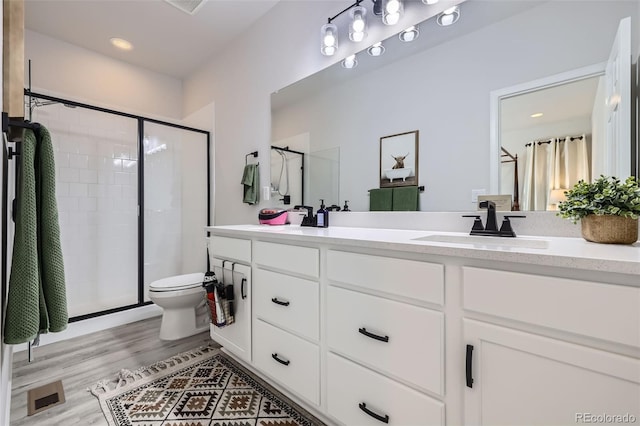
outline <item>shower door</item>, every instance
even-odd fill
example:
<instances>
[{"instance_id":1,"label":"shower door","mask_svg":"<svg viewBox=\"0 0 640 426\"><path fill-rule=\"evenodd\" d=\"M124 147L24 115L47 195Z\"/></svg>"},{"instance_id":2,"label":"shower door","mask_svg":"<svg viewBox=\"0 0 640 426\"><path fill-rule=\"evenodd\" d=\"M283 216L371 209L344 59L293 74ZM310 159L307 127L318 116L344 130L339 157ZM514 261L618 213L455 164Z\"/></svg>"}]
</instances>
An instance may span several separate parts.
<instances>
[{"instance_id":1,"label":"shower door","mask_svg":"<svg viewBox=\"0 0 640 426\"><path fill-rule=\"evenodd\" d=\"M46 127L51 134L56 164L56 189L70 322L86 319L139 307L151 303L147 295L148 287L152 281L174 275L206 271L207 265L205 230L210 212L209 179L209 132L47 95L26 91L26 116Z\"/></svg>"},{"instance_id":2,"label":"shower door","mask_svg":"<svg viewBox=\"0 0 640 426\"><path fill-rule=\"evenodd\" d=\"M207 168L208 148L207 133L145 121L143 126L144 180L144 301L149 301L148 288L153 281L175 275L206 271L207 260L204 250L206 246L204 228L207 224L208 186Z\"/></svg>"},{"instance_id":3,"label":"shower door","mask_svg":"<svg viewBox=\"0 0 640 426\"><path fill-rule=\"evenodd\" d=\"M47 103L33 109L32 120L46 126L51 135L56 165L56 191L59 215L61 242L64 259L69 317L79 317L138 303L138 229L137 198L138 164L137 121L131 118L108 114L84 108L72 108L61 103Z\"/></svg>"}]
</instances>

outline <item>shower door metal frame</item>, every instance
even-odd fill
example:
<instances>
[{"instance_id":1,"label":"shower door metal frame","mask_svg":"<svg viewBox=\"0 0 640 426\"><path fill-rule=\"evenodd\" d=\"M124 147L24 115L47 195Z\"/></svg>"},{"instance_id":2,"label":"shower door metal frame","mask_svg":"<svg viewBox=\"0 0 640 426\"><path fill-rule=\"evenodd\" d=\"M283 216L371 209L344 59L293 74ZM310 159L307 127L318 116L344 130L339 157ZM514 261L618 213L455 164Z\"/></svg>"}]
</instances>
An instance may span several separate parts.
<instances>
[{"instance_id":1,"label":"shower door metal frame","mask_svg":"<svg viewBox=\"0 0 640 426\"><path fill-rule=\"evenodd\" d=\"M26 96L54 102L133 119L137 121L137 131L138 165L138 273L138 281L137 285L138 297L137 303L118 307L73 317L69 319L70 323L132 309L152 304L154 302L144 300L144 172L144 157L143 152L144 126L145 122L157 124L206 135L207 177L207 226L211 226L211 132L204 130L137 115L61 98L35 92L25 89L23 94ZM209 268L209 260L207 255L207 268Z\"/></svg>"}]
</instances>

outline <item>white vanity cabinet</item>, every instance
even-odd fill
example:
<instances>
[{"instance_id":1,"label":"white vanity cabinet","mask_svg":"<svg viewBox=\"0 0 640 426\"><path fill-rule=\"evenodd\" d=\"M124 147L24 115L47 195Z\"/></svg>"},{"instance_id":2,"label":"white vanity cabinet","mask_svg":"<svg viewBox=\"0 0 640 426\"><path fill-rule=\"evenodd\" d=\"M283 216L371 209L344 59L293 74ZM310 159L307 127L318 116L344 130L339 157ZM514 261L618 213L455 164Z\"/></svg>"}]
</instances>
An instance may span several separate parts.
<instances>
[{"instance_id":1,"label":"white vanity cabinet","mask_svg":"<svg viewBox=\"0 0 640 426\"><path fill-rule=\"evenodd\" d=\"M319 282L319 250L315 248L278 244L262 241L253 241L254 283L253 304L254 310L253 333L253 347L254 363L256 367L294 392L308 402L316 406L320 405L320 368L319 325L320 319Z\"/></svg>"},{"instance_id":2,"label":"white vanity cabinet","mask_svg":"<svg viewBox=\"0 0 640 426\"><path fill-rule=\"evenodd\" d=\"M467 318L463 320L466 362L465 394L465 425L505 425L522 424L535 425L591 423L590 416L612 416L604 423L623 423L623 418L640 419L640 358L617 353L620 344L631 348L631 354L640 347L640 288L487 269L464 267L463 272L463 306L468 313L480 313L501 319L501 325L491 324L491 317L482 321ZM600 342L599 347L611 346L611 350L590 347L589 342ZM521 330L522 325L535 327L535 332ZM571 342L578 338L580 343Z\"/></svg>"},{"instance_id":3,"label":"white vanity cabinet","mask_svg":"<svg viewBox=\"0 0 640 426\"><path fill-rule=\"evenodd\" d=\"M328 281L326 317L328 353L327 371L328 413L345 425L387 423L393 425L421 424L444 425L444 403L432 395L444 396L444 314L438 310L424 307L427 302L438 308L443 302L443 265L388 257L333 250L328 250L326 268Z\"/></svg>"},{"instance_id":4,"label":"white vanity cabinet","mask_svg":"<svg viewBox=\"0 0 640 426\"><path fill-rule=\"evenodd\" d=\"M251 348L252 306L251 301L252 285L250 264L251 260L251 239L231 238L213 235L208 240L208 245L210 261L210 269L215 272L217 279L225 283L234 284L235 323L223 327L217 327L212 324L210 326L210 332L212 339L240 358L247 362L251 362Z\"/></svg>"},{"instance_id":5,"label":"white vanity cabinet","mask_svg":"<svg viewBox=\"0 0 640 426\"><path fill-rule=\"evenodd\" d=\"M539 255L526 250L463 249L454 245L419 245L397 241L414 241L418 233L391 230L330 228L325 229L269 228L263 231L221 228L229 246L217 256L251 264L251 357L248 365L327 424L335 425L557 425L592 423L640 423L640 259L635 252L618 248L586 247L578 240L551 241L548 253ZM591 266L593 253L607 253L608 257Z\"/></svg>"}]
</instances>

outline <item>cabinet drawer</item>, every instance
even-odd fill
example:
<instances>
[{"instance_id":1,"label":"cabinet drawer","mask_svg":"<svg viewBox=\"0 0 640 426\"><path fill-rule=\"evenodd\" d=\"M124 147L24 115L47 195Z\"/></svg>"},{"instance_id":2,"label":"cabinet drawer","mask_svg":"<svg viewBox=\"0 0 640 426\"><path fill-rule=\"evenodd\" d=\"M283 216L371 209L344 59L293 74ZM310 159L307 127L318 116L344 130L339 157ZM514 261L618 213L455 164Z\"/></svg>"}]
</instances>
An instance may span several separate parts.
<instances>
[{"instance_id":1,"label":"cabinet drawer","mask_svg":"<svg viewBox=\"0 0 640 426\"><path fill-rule=\"evenodd\" d=\"M211 257L215 257L243 262L246 263L250 263L251 259L251 241L247 240L211 235L208 240L209 253Z\"/></svg>"},{"instance_id":2,"label":"cabinet drawer","mask_svg":"<svg viewBox=\"0 0 640 426\"><path fill-rule=\"evenodd\" d=\"M401 384L333 354L328 354L328 361L327 401L328 413L345 425L379 426L382 422L373 416L388 417L388 425L444 425L444 404L420 393ZM368 410L373 414L367 414L364 409Z\"/></svg>"},{"instance_id":3,"label":"cabinet drawer","mask_svg":"<svg viewBox=\"0 0 640 426\"><path fill-rule=\"evenodd\" d=\"M493 315L633 346L640 346L640 288L511 272L463 267L463 301L465 309Z\"/></svg>"},{"instance_id":4,"label":"cabinet drawer","mask_svg":"<svg viewBox=\"0 0 640 426\"><path fill-rule=\"evenodd\" d=\"M330 286L328 290L327 317L328 346L333 350L380 371L384 372L438 394L443 394L443 349L444 321L442 313L398 302L367 295L352 291ZM383 338L388 336L388 341L377 340L376 335Z\"/></svg>"},{"instance_id":5,"label":"cabinet drawer","mask_svg":"<svg viewBox=\"0 0 640 426\"><path fill-rule=\"evenodd\" d=\"M440 305L444 304L444 265L392 258L329 250L327 257L327 274L329 279L338 282L364 287L369 289L407 297Z\"/></svg>"},{"instance_id":6,"label":"cabinet drawer","mask_svg":"<svg viewBox=\"0 0 640 426\"><path fill-rule=\"evenodd\" d=\"M316 278L319 277L319 250L314 248L295 246L256 241L253 248L254 261L258 264L263 266L305 275Z\"/></svg>"},{"instance_id":7,"label":"cabinet drawer","mask_svg":"<svg viewBox=\"0 0 640 426\"><path fill-rule=\"evenodd\" d=\"M291 334L256 319L254 323L253 353L255 366L312 403L319 405L319 347L307 342Z\"/></svg>"},{"instance_id":8,"label":"cabinet drawer","mask_svg":"<svg viewBox=\"0 0 640 426\"><path fill-rule=\"evenodd\" d=\"M317 341L319 337L319 288L316 282L256 268L254 276L254 283L253 304L257 317L273 324L290 330Z\"/></svg>"}]
</instances>

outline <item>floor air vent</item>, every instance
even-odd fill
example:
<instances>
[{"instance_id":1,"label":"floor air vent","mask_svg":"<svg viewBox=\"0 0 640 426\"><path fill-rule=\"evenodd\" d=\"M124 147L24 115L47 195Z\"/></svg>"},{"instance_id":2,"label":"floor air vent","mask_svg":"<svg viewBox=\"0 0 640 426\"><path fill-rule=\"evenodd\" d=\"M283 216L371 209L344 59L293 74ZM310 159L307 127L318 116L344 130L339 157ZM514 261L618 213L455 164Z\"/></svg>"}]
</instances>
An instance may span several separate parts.
<instances>
[{"instance_id":1,"label":"floor air vent","mask_svg":"<svg viewBox=\"0 0 640 426\"><path fill-rule=\"evenodd\" d=\"M63 386L61 381L57 381L32 389L28 390L27 399L28 397L28 416L36 414L47 409L65 402Z\"/></svg>"},{"instance_id":2,"label":"floor air vent","mask_svg":"<svg viewBox=\"0 0 640 426\"><path fill-rule=\"evenodd\" d=\"M191 15L195 14L200 7L204 4L206 0L164 0L168 3L179 9L184 12Z\"/></svg>"}]
</instances>

